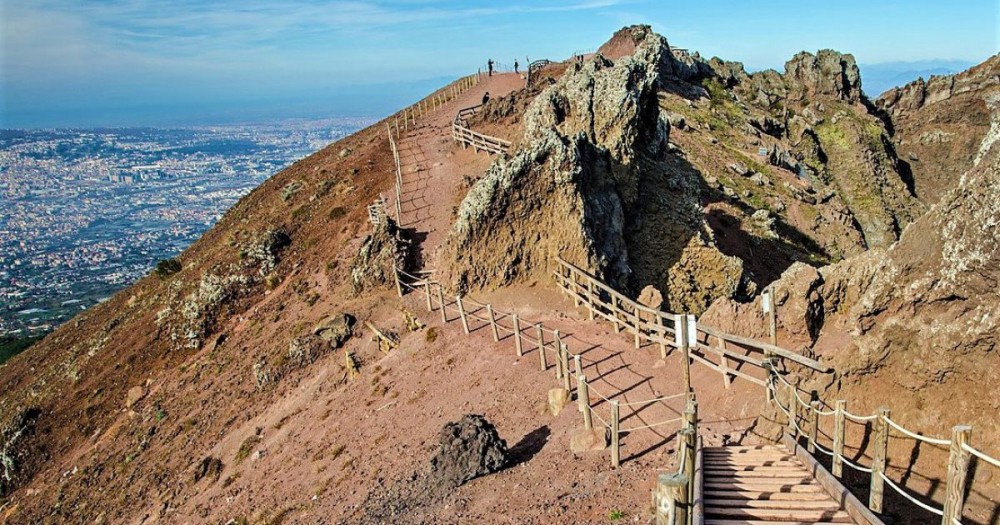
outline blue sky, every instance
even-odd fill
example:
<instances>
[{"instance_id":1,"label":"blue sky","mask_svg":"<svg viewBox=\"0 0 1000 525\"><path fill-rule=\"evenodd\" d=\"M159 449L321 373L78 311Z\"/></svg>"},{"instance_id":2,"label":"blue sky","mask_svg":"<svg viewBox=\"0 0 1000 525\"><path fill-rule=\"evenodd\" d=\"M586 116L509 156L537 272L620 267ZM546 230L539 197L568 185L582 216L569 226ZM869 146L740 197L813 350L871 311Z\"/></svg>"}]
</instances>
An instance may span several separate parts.
<instances>
[{"instance_id":1,"label":"blue sky","mask_svg":"<svg viewBox=\"0 0 1000 525\"><path fill-rule=\"evenodd\" d=\"M517 3L429 0L369 1L268 0L0 0L0 127L116 125L208 122L301 116L376 115L397 107L455 76L474 70L489 57L504 63L516 58L563 58L576 51L595 49L623 24L649 23L674 45L745 63L749 69L778 68L796 51L831 48L853 53L861 64L949 59L959 64L980 62L999 50L1000 0L960 1L799 1L549 0Z\"/></svg>"}]
</instances>

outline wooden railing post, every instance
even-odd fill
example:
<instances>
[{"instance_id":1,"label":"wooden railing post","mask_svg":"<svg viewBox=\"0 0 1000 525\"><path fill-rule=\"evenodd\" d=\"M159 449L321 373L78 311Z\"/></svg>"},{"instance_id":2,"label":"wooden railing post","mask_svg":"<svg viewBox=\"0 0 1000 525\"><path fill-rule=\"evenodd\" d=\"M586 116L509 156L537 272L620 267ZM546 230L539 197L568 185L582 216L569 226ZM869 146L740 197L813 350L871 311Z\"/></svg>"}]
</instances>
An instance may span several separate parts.
<instances>
[{"instance_id":1,"label":"wooden railing post","mask_svg":"<svg viewBox=\"0 0 1000 525\"><path fill-rule=\"evenodd\" d=\"M837 400L835 407L835 421L832 464L832 474L838 478L841 478L843 474L843 457L845 433L845 422L846 400Z\"/></svg>"},{"instance_id":2,"label":"wooden railing post","mask_svg":"<svg viewBox=\"0 0 1000 525\"><path fill-rule=\"evenodd\" d=\"M726 342L722 337L717 337L717 346L720 351L720 368L723 376L725 389L729 389L731 386L732 380L729 374L729 361L725 354L727 350Z\"/></svg>"},{"instance_id":3,"label":"wooden railing post","mask_svg":"<svg viewBox=\"0 0 1000 525\"><path fill-rule=\"evenodd\" d=\"M633 306L634 339L634 345L636 349L640 348L641 346L640 336L641 332L641 319L640 310L637 306Z\"/></svg>"},{"instance_id":4,"label":"wooden railing post","mask_svg":"<svg viewBox=\"0 0 1000 525\"><path fill-rule=\"evenodd\" d=\"M437 291L442 321L443 323L447 323L448 321L444 296L443 289L442 285L438 284Z\"/></svg>"},{"instance_id":5,"label":"wooden railing post","mask_svg":"<svg viewBox=\"0 0 1000 525\"><path fill-rule=\"evenodd\" d=\"M394 274L397 291L399 297L403 297L404 294L401 279L400 274L398 269L394 267Z\"/></svg>"},{"instance_id":6,"label":"wooden railing post","mask_svg":"<svg viewBox=\"0 0 1000 525\"><path fill-rule=\"evenodd\" d=\"M662 314L658 312L655 316L656 318L656 323L660 340L659 347L660 345L660 350L661 358L665 359L668 353L666 341L666 333L664 327L663 318Z\"/></svg>"},{"instance_id":7,"label":"wooden railing post","mask_svg":"<svg viewBox=\"0 0 1000 525\"><path fill-rule=\"evenodd\" d=\"M498 343L500 339L496 320L495 315L493 308L491 304L487 304L487 309L488 315L490 322L491 327L494 341Z\"/></svg>"},{"instance_id":8,"label":"wooden railing post","mask_svg":"<svg viewBox=\"0 0 1000 525\"><path fill-rule=\"evenodd\" d=\"M777 346L776 319L776 299L774 291L774 285L772 284L768 289L768 293L770 301L769 324L769 332L771 344Z\"/></svg>"},{"instance_id":9,"label":"wooden railing post","mask_svg":"<svg viewBox=\"0 0 1000 525\"><path fill-rule=\"evenodd\" d=\"M433 307L430 289L430 281L425 279L424 286L424 290L426 302L427 312L433 312Z\"/></svg>"},{"instance_id":10,"label":"wooden railing post","mask_svg":"<svg viewBox=\"0 0 1000 525\"><path fill-rule=\"evenodd\" d=\"M581 375L582 373L582 356L578 355L574 355L574 359L575 373L577 375Z\"/></svg>"},{"instance_id":11,"label":"wooden railing post","mask_svg":"<svg viewBox=\"0 0 1000 525\"><path fill-rule=\"evenodd\" d=\"M816 441L818 433L818 428L819 418L818 414L819 406L819 401L814 400L810 401L809 414L810 425L807 446L807 451L812 454L814 454L816 450Z\"/></svg>"},{"instance_id":12,"label":"wooden railing post","mask_svg":"<svg viewBox=\"0 0 1000 525\"><path fill-rule=\"evenodd\" d=\"M961 520L964 503L965 490L967 482L970 454L962 445L968 445L971 439L972 426L963 425L953 426L947 475L946 496L942 525L953 525L955 520Z\"/></svg>"},{"instance_id":13,"label":"wooden railing post","mask_svg":"<svg viewBox=\"0 0 1000 525\"><path fill-rule=\"evenodd\" d=\"M871 472L869 507L873 511L880 514L883 510L883 500L884 480L881 476L885 474L888 438L888 424L886 420L890 415L889 408L879 408L878 416L874 421L875 440L873 451L872 474Z\"/></svg>"},{"instance_id":14,"label":"wooden railing post","mask_svg":"<svg viewBox=\"0 0 1000 525\"><path fill-rule=\"evenodd\" d=\"M459 311L461 321L465 334L469 334L470 332L469 326L462 300L462 295L456 295L456 299L457 307Z\"/></svg>"},{"instance_id":15,"label":"wooden railing post","mask_svg":"<svg viewBox=\"0 0 1000 525\"><path fill-rule=\"evenodd\" d=\"M594 284L593 280L588 275L587 279L588 291L588 304L589 320L593 321L595 318L595 312L596 304L595 297Z\"/></svg>"},{"instance_id":16,"label":"wooden railing post","mask_svg":"<svg viewBox=\"0 0 1000 525\"><path fill-rule=\"evenodd\" d=\"M584 424L585 429L592 430L593 426L591 408L589 398L589 387L585 375L581 374L577 376L578 399L579 409L583 414Z\"/></svg>"},{"instance_id":17,"label":"wooden railing post","mask_svg":"<svg viewBox=\"0 0 1000 525\"><path fill-rule=\"evenodd\" d=\"M798 412L797 409L798 405L796 397L795 386L789 383L790 384L786 384L786 398L788 406L788 417L786 433L797 441L798 436L796 422Z\"/></svg>"},{"instance_id":18,"label":"wooden railing post","mask_svg":"<svg viewBox=\"0 0 1000 525\"><path fill-rule=\"evenodd\" d=\"M615 328L616 333L620 333L623 329L619 314L620 313L618 296L613 293L611 295L611 312L613 316L614 320Z\"/></svg>"},{"instance_id":19,"label":"wooden railing post","mask_svg":"<svg viewBox=\"0 0 1000 525\"><path fill-rule=\"evenodd\" d=\"M557 328L554 332L554 344L556 361L555 365L555 375L556 379L561 379L563 375L561 352L561 348L562 346L560 333Z\"/></svg>"},{"instance_id":20,"label":"wooden railing post","mask_svg":"<svg viewBox=\"0 0 1000 525\"><path fill-rule=\"evenodd\" d=\"M689 344L688 325L688 317L687 313L677 314L675 320L675 330L679 332L680 343L683 359L683 365L685 392L692 392L691 381L691 364Z\"/></svg>"},{"instance_id":21,"label":"wooden railing post","mask_svg":"<svg viewBox=\"0 0 1000 525\"><path fill-rule=\"evenodd\" d=\"M523 349L522 345L520 324L519 319L516 313L512 313L512 318L513 330L514 332L515 346L518 357L523 356Z\"/></svg>"},{"instance_id":22,"label":"wooden railing post","mask_svg":"<svg viewBox=\"0 0 1000 525\"><path fill-rule=\"evenodd\" d=\"M571 391L571 374L569 370L569 357L568 359L569 352L567 346L561 342L559 345L561 361L562 361L563 375L563 386L567 392Z\"/></svg>"},{"instance_id":23,"label":"wooden railing post","mask_svg":"<svg viewBox=\"0 0 1000 525\"><path fill-rule=\"evenodd\" d=\"M611 406L611 438L612 442L611 449L611 459L612 467L616 468L620 466L620 438L619 433L620 423L619 402L616 400L612 400L610 404Z\"/></svg>"},{"instance_id":24,"label":"wooden railing post","mask_svg":"<svg viewBox=\"0 0 1000 525\"><path fill-rule=\"evenodd\" d=\"M689 513L689 484L685 474L679 473L661 474L658 477L657 487L659 504L656 510L656 525L687 525Z\"/></svg>"},{"instance_id":25,"label":"wooden railing post","mask_svg":"<svg viewBox=\"0 0 1000 525\"><path fill-rule=\"evenodd\" d=\"M541 323L536 323L535 325L538 344L539 358L541 371L545 371L547 368L547 362L545 353L544 340L544 335Z\"/></svg>"}]
</instances>

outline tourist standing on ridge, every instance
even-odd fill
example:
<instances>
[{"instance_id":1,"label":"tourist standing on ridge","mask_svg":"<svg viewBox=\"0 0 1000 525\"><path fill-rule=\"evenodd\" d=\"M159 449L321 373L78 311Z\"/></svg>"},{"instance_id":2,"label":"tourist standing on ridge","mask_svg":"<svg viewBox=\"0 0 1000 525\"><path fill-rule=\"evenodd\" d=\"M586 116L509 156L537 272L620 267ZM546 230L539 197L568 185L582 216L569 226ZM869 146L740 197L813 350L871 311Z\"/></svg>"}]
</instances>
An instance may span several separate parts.
<instances>
[{"instance_id":1,"label":"tourist standing on ridge","mask_svg":"<svg viewBox=\"0 0 1000 525\"><path fill-rule=\"evenodd\" d=\"M515 74L518 74L520 72L518 71L519 65L517 59L515 59L514 64L514 68Z\"/></svg>"},{"instance_id":2,"label":"tourist standing on ridge","mask_svg":"<svg viewBox=\"0 0 1000 525\"><path fill-rule=\"evenodd\" d=\"M493 63L492 59L488 59L488 76L490 76L491 77L493 73L493 67L494 63Z\"/></svg>"},{"instance_id":3,"label":"tourist standing on ridge","mask_svg":"<svg viewBox=\"0 0 1000 525\"><path fill-rule=\"evenodd\" d=\"M489 102L490 98L490 95L488 91L484 94L482 101L483 106L484 105Z\"/></svg>"}]
</instances>

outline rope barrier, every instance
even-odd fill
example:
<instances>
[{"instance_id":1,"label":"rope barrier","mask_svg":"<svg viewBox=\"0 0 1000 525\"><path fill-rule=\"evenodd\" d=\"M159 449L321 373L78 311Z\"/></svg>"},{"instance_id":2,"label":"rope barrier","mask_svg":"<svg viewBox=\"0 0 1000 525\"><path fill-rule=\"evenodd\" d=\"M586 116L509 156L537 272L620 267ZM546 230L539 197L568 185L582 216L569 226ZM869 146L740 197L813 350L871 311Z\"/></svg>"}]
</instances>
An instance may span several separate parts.
<instances>
[{"instance_id":1,"label":"rope barrier","mask_svg":"<svg viewBox=\"0 0 1000 525\"><path fill-rule=\"evenodd\" d=\"M851 413L845 410L843 413L848 420L851 420L857 423L865 423L876 420L879 416L875 414L867 416L859 416Z\"/></svg>"},{"instance_id":2,"label":"rope barrier","mask_svg":"<svg viewBox=\"0 0 1000 525\"><path fill-rule=\"evenodd\" d=\"M609 430L611 430L611 426L609 423L599 416L598 412L592 409L591 412L592 416L597 418L597 419L603 426Z\"/></svg>"},{"instance_id":3,"label":"rope barrier","mask_svg":"<svg viewBox=\"0 0 1000 525\"><path fill-rule=\"evenodd\" d=\"M634 432L634 431L652 428L666 424L680 422L683 418L679 417L676 418L655 423L629 428L623 429L619 429L619 432Z\"/></svg>"},{"instance_id":4,"label":"rope barrier","mask_svg":"<svg viewBox=\"0 0 1000 525\"><path fill-rule=\"evenodd\" d=\"M686 397L688 393L681 393L642 401L628 402L619 402L619 406L631 406L649 404L680 397Z\"/></svg>"},{"instance_id":5,"label":"rope barrier","mask_svg":"<svg viewBox=\"0 0 1000 525\"><path fill-rule=\"evenodd\" d=\"M819 444L817 440L810 440L816 449L822 452L827 456L834 457L835 453L831 450L827 449L823 446Z\"/></svg>"},{"instance_id":6,"label":"rope barrier","mask_svg":"<svg viewBox=\"0 0 1000 525\"><path fill-rule=\"evenodd\" d=\"M962 446L962 450L970 453L980 459L1000 469L1000 461L982 452L967 444L963 443Z\"/></svg>"},{"instance_id":7,"label":"rope barrier","mask_svg":"<svg viewBox=\"0 0 1000 525\"><path fill-rule=\"evenodd\" d=\"M858 471L868 473L872 473L872 469L870 468L859 465L852 462L845 457L841 455L841 461L846 465Z\"/></svg>"},{"instance_id":8,"label":"rope barrier","mask_svg":"<svg viewBox=\"0 0 1000 525\"><path fill-rule=\"evenodd\" d=\"M879 472L879 476L898 493L902 496L923 509L942 517L944 513L943 509L939 509L935 507L930 506L919 501L910 495L900 487L892 480L883 473Z\"/></svg>"},{"instance_id":9,"label":"rope barrier","mask_svg":"<svg viewBox=\"0 0 1000 525\"><path fill-rule=\"evenodd\" d=\"M925 442L929 444L941 446L951 446L951 441L946 439L932 438L913 433L895 422L888 417L883 416L883 419L892 427L898 431L911 438L916 440Z\"/></svg>"}]
</instances>

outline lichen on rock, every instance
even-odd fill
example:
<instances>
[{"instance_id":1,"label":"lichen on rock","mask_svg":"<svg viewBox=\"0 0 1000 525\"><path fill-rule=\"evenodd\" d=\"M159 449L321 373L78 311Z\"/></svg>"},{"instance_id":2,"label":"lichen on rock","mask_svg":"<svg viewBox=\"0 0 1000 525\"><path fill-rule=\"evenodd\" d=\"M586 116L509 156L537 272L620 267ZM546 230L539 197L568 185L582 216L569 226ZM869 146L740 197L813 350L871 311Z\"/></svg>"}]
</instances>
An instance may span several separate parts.
<instances>
[{"instance_id":1,"label":"lichen on rock","mask_svg":"<svg viewBox=\"0 0 1000 525\"><path fill-rule=\"evenodd\" d=\"M404 269L409 255L409 244L402 238L401 233L395 221L391 218L386 216L377 224L373 224L373 231L362 240L361 246L351 265L350 272L351 283L355 295L368 290L390 287L395 283L395 274L396 268Z\"/></svg>"}]
</instances>

